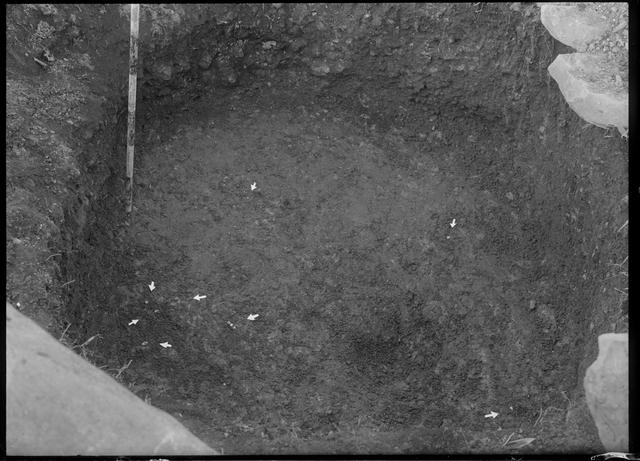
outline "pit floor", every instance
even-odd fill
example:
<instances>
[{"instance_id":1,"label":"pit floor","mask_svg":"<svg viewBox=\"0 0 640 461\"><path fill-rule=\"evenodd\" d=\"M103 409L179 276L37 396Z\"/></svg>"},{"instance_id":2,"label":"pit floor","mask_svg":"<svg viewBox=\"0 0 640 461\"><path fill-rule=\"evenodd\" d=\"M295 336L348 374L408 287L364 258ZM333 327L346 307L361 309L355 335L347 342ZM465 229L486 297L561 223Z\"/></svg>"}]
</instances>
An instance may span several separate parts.
<instances>
[{"instance_id":1,"label":"pit floor","mask_svg":"<svg viewBox=\"0 0 640 461\"><path fill-rule=\"evenodd\" d=\"M566 434L564 418L573 403L567 398L577 381L570 335L562 335L565 320L542 300L551 281L540 276L542 263L506 255L503 245L518 245L527 208L503 206L506 199L448 172L443 163L447 153L438 139L459 134L455 125L428 134L435 147L426 149L390 132L380 133L347 111L323 105L292 89L265 86L256 91L217 92L167 118L148 124L139 138L134 207L124 239L130 251L131 269L123 272L115 310L118 327L104 333L105 354L117 365L131 361L118 378L140 397L171 413L204 441L227 454L270 453L402 453L562 451L598 443L583 434Z\"/></svg>"}]
</instances>

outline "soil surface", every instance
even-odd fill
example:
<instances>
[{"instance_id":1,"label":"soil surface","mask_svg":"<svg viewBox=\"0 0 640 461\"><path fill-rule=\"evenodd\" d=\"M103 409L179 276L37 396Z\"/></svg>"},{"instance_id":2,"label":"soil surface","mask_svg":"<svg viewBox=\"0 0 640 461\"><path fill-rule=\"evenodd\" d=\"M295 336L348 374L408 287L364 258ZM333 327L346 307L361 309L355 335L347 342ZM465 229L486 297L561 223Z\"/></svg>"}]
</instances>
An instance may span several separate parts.
<instances>
[{"instance_id":1,"label":"soil surface","mask_svg":"<svg viewBox=\"0 0 640 461\"><path fill-rule=\"evenodd\" d=\"M143 398L177 416L204 441L229 453L286 452L505 452L505 440L536 439L520 451L572 451L584 449L589 416L584 407L567 428L567 412L577 406L571 399L581 352L568 334L572 313L557 308L558 290L552 283L558 262L553 243L527 242L526 222L537 210L499 205L517 200L518 189L500 196L479 184L456 175L438 138L454 134L458 124L445 125L429 145L408 141L397 132L378 132L349 111L322 97L309 98L313 90L286 78L255 82L248 88L212 93L178 111L155 107L167 117L147 122L139 152L135 209L122 231L122 262L111 276L107 302L113 308L90 322L102 333L101 359L115 370L129 364L119 378ZM599 442L590 432L590 448L596 450ZM484 416L492 411L499 413L499 421Z\"/></svg>"},{"instance_id":2,"label":"soil surface","mask_svg":"<svg viewBox=\"0 0 640 461\"><path fill-rule=\"evenodd\" d=\"M312 66L221 73L225 85L202 78L184 93L169 87L141 93L137 133L134 211L126 216L123 198L124 114L113 69L85 42L86 51L105 68L104 81L91 80L90 61L79 54L54 62L48 71L9 59L7 91L7 298L142 398L175 416L204 441L227 454L284 453L602 452L581 388L585 368L594 359L597 333L628 331L626 289L627 145L615 133L584 124L567 106L546 72L556 47L543 37L529 8L512 34L497 6L481 3L476 10L450 5L451 32L426 27L419 39L439 50L428 68L410 71L420 49L402 45L416 31L393 30L352 60L350 72L333 76L338 58ZM77 111L101 86L114 107L95 101L96 110ZM364 16L383 28L396 13L388 9ZM88 26L106 27L102 11L90 11ZM161 59L180 54L186 42L165 49ZM105 17L119 25L122 18L110 9ZM358 20L357 11L350 17L334 15L336 22ZM92 37L114 38L103 30ZM60 128L60 110L69 118ZM258 54L270 51L257 41Z\"/></svg>"}]
</instances>

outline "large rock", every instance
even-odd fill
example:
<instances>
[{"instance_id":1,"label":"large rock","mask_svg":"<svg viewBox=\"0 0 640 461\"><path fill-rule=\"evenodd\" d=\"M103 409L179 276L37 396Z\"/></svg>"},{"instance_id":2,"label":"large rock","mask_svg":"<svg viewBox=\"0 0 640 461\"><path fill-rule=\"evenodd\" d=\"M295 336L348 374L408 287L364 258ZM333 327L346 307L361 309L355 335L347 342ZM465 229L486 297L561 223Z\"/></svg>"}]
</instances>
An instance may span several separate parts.
<instances>
[{"instance_id":1,"label":"large rock","mask_svg":"<svg viewBox=\"0 0 640 461\"><path fill-rule=\"evenodd\" d=\"M547 70L557 83L565 99L571 108L584 120L600 127L617 127L621 133L626 133L628 127L629 107L627 89L621 86L616 87L616 81L615 66L608 62L606 57L583 53L559 54ZM618 79L622 78L618 74Z\"/></svg>"},{"instance_id":2,"label":"large rock","mask_svg":"<svg viewBox=\"0 0 640 461\"><path fill-rule=\"evenodd\" d=\"M584 385L587 403L599 433L600 440L607 451L627 452L629 448L629 432L628 419L629 407L628 334L615 334L611 333L600 335L598 339L599 353L595 362L587 369L584 380Z\"/></svg>"},{"instance_id":3,"label":"large rock","mask_svg":"<svg viewBox=\"0 0 640 461\"><path fill-rule=\"evenodd\" d=\"M601 38L611 27L605 19L590 8L588 8L584 5L577 5L571 6L548 4L541 4L540 9L540 17L543 24L554 38L563 43L574 48L579 51L586 51L589 42Z\"/></svg>"},{"instance_id":4,"label":"large rock","mask_svg":"<svg viewBox=\"0 0 640 461\"><path fill-rule=\"evenodd\" d=\"M48 455L63 456L86 455L210 455L219 454L193 435L175 419L166 413L147 404L107 375L58 342L31 320L6 303L6 387L7 393L6 416L6 447L8 455Z\"/></svg>"}]
</instances>

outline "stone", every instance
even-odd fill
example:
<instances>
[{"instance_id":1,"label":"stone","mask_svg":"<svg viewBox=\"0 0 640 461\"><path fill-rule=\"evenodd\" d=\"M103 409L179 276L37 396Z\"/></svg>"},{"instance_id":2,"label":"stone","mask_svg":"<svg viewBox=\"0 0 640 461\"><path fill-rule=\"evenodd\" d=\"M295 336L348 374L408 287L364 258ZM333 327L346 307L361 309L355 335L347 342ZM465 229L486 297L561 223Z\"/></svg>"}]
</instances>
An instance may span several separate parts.
<instances>
[{"instance_id":1,"label":"stone","mask_svg":"<svg viewBox=\"0 0 640 461\"><path fill-rule=\"evenodd\" d=\"M41 13L45 16L49 16L54 15L58 13L58 11L53 4L40 4L38 5L37 5Z\"/></svg>"},{"instance_id":2,"label":"stone","mask_svg":"<svg viewBox=\"0 0 640 461\"><path fill-rule=\"evenodd\" d=\"M235 58L240 58L244 57L244 48L246 41L247 40L238 40L230 47L229 52L230 55Z\"/></svg>"},{"instance_id":3,"label":"stone","mask_svg":"<svg viewBox=\"0 0 640 461\"><path fill-rule=\"evenodd\" d=\"M262 43L262 49L267 50L276 47L277 43L276 41L270 40Z\"/></svg>"},{"instance_id":4,"label":"stone","mask_svg":"<svg viewBox=\"0 0 640 461\"><path fill-rule=\"evenodd\" d=\"M323 60L313 60L310 67L311 67L311 73L316 76L324 76L328 74L331 70L328 64Z\"/></svg>"},{"instance_id":5,"label":"stone","mask_svg":"<svg viewBox=\"0 0 640 461\"><path fill-rule=\"evenodd\" d=\"M597 359L586 371L584 381L585 394L588 407L598 430L600 440L607 451L629 452L629 446L629 386L628 333L618 334L610 333L598 336L598 344L599 350Z\"/></svg>"},{"instance_id":6,"label":"stone","mask_svg":"<svg viewBox=\"0 0 640 461\"><path fill-rule=\"evenodd\" d=\"M628 92L616 89L614 85L609 84L608 79L602 75L603 69L610 69L612 64L604 62L605 57L583 53L559 54L547 70L557 83L565 99L571 108L584 120L603 128L616 127L622 132L626 132L628 128L629 109ZM610 71L615 75L615 69Z\"/></svg>"},{"instance_id":7,"label":"stone","mask_svg":"<svg viewBox=\"0 0 640 461\"><path fill-rule=\"evenodd\" d=\"M597 14L593 10L582 5L571 6L548 4L542 4L540 8L540 17L542 23L553 37L564 44L572 47L579 51L586 51L588 43L601 37L608 31L610 26L606 19Z\"/></svg>"},{"instance_id":8,"label":"stone","mask_svg":"<svg viewBox=\"0 0 640 461\"><path fill-rule=\"evenodd\" d=\"M219 453L201 441L170 415L147 404L104 372L89 363L57 341L30 319L6 303L6 453L15 456L60 456L183 455L214 455Z\"/></svg>"},{"instance_id":9,"label":"stone","mask_svg":"<svg viewBox=\"0 0 640 461\"><path fill-rule=\"evenodd\" d=\"M231 23L236 19L237 15L236 11L233 9L229 9L224 12L224 14L219 17L216 18L216 22L218 26L219 25L227 24Z\"/></svg>"},{"instance_id":10,"label":"stone","mask_svg":"<svg viewBox=\"0 0 640 461\"><path fill-rule=\"evenodd\" d=\"M162 80L167 81L171 80L173 73L173 68L172 64L167 63L163 63L157 62L159 63L154 63L151 69L153 76Z\"/></svg>"}]
</instances>

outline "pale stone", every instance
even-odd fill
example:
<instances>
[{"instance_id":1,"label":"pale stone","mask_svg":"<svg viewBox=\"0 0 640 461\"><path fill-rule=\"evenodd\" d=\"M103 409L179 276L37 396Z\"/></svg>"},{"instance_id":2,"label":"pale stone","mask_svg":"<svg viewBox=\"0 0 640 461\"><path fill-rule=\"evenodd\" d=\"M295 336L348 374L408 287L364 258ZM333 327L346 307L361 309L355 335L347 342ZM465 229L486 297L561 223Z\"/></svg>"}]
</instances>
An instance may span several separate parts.
<instances>
[{"instance_id":1,"label":"pale stone","mask_svg":"<svg viewBox=\"0 0 640 461\"><path fill-rule=\"evenodd\" d=\"M565 99L571 108L584 120L600 127L616 127L622 132L627 130L629 113L628 92L615 90L612 85L608 85L601 75L601 69L607 67L605 63L599 61L605 58L584 53L560 54L547 69L557 83Z\"/></svg>"},{"instance_id":2,"label":"pale stone","mask_svg":"<svg viewBox=\"0 0 640 461\"><path fill-rule=\"evenodd\" d=\"M219 454L192 434L181 424L168 414L147 404L104 372L89 363L57 341L30 319L17 311L7 302L6 309L6 450L8 455L20 456L131 455L211 455Z\"/></svg>"},{"instance_id":3,"label":"pale stone","mask_svg":"<svg viewBox=\"0 0 640 461\"><path fill-rule=\"evenodd\" d=\"M553 37L564 44L572 47L579 51L586 51L587 45L592 41L601 37L608 31L610 26L606 19L595 13L592 9L579 5L571 6L548 4L543 4L540 8L540 17L542 23Z\"/></svg>"},{"instance_id":4,"label":"pale stone","mask_svg":"<svg viewBox=\"0 0 640 461\"><path fill-rule=\"evenodd\" d=\"M311 64L311 73L314 75L319 76L323 76L328 74L331 70L328 64L325 62L321 60L314 60Z\"/></svg>"},{"instance_id":5,"label":"pale stone","mask_svg":"<svg viewBox=\"0 0 640 461\"><path fill-rule=\"evenodd\" d=\"M585 395L588 406L597 428L601 442L607 451L627 452L629 448L629 428L628 424L629 412L629 387L628 334L617 334L611 333L598 336L599 353L595 362L587 369L584 380Z\"/></svg>"}]
</instances>

